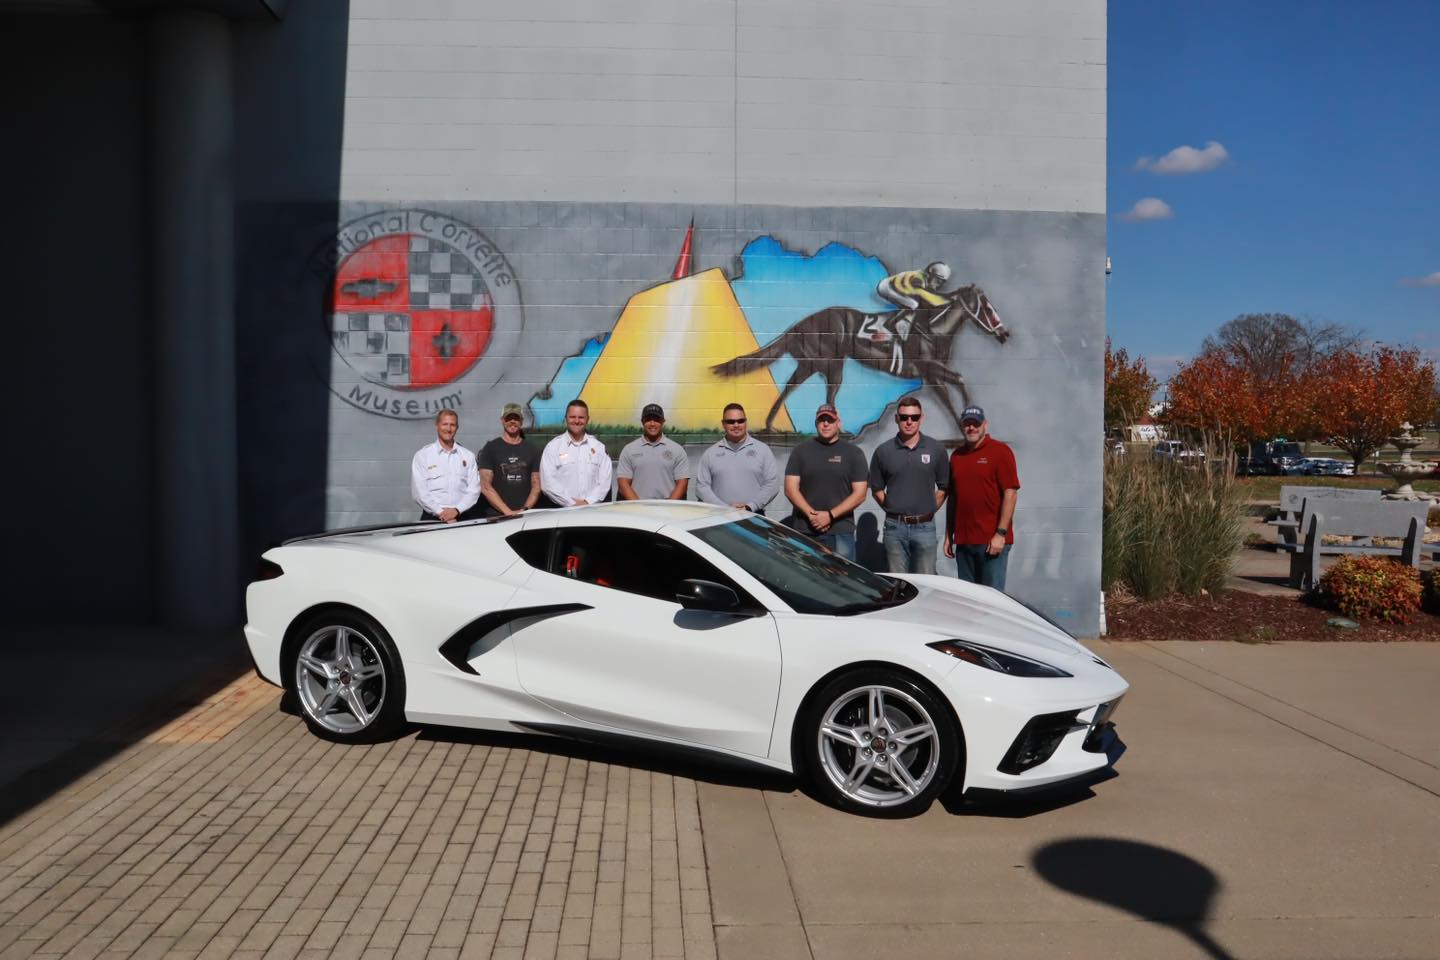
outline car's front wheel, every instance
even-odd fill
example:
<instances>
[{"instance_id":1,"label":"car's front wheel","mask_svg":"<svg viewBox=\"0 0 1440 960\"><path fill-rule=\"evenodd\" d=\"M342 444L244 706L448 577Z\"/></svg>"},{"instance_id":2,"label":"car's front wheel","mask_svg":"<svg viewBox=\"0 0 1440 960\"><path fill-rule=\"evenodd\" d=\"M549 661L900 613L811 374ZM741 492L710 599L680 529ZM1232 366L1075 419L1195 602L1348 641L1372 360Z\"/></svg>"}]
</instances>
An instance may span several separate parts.
<instances>
[{"instance_id":1,"label":"car's front wheel","mask_svg":"<svg viewBox=\"0 0 1440 960\"><path fill-rule=\"evenodd\" d=\"M311 731L324 739L345 743L375 742L395 735L404 725L404 679L393 643L380 624L358 612L339 610L321 614L304 623L296 633L301 638L289 669L302 716Z\"/></svg>"},{"instance_id":2,"label":"car's front wheel","mask_svg":"<svg viewBox=\"0 0 1440 960\"><path fill-rule=\"evenodd\" d=\"M898 671L877 668L857 670L837 677L814 695L799 721L800 748L814 787L828 802L843 809L872 816L901 817L922 813L949 783L959 766L961 754L960 733L947 708L931 690Z\"/></svg>"}]
</instances>

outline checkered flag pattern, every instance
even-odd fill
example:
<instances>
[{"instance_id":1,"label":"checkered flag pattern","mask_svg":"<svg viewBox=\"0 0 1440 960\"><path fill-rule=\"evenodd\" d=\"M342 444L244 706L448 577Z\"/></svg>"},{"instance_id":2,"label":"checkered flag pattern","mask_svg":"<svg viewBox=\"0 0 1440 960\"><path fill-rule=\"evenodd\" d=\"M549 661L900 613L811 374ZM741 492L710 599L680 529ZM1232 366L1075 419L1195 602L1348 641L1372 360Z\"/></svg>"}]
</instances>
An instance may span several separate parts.
<instances>
[{"instance_id":1,"label":"checkered flag pattern","mask_svg":"<svg viewBox=\"0 0 1440 960\"><path fill-rule=\"evenodd\" d=\"M444 243L424 237L412 235L410 239L409 261L410 304L412 309L469 311L474 309L478 294L483 291L483 283L474 264L462 254L453 251Z\"/></svg>"},{"instance_id":2,"label":"checkered flag pattern","mask_svg":"<svg viewBox=\"0 0 1440 960\"><path fill-rule=\"evenodd\" d=\"M365 312L348 312L335 314L333 334L336 349L344 355L352 367L366 379L395 386L408 386L411 381L410 358L410 317L404 314Z\"/></svg>"}]
</instances>

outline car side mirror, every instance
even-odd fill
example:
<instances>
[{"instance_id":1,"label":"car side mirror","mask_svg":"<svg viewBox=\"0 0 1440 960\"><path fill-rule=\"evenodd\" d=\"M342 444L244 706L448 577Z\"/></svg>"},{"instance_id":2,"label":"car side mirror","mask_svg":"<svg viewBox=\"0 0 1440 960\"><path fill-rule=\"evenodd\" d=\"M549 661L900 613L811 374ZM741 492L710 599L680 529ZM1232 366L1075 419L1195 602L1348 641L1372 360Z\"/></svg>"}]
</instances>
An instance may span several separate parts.
<instances>
[{"instance_id":1,"label":"car side mirror","mask_svg":"<svg viewBox=\"0 0 1440 960\"><path fill-rule=\"evenodd\" d=\"M701 579L687 579L680 582L675 599L686 609L722 612L737 612L740 605L738 594L731 588L717 582Z\"/></svg>"}]
</instances>

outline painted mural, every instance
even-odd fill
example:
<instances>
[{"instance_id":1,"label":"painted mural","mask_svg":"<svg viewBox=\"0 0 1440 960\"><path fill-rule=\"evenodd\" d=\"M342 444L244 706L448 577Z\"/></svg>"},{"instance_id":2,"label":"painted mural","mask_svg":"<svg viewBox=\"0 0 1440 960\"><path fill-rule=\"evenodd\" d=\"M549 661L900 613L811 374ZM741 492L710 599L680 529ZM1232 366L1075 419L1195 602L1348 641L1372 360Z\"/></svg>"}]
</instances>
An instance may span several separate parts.
<instances>
[{"instance_id":1,"label":"painted mural","mask_svg":"<svg viewBox=\"0 0 1440 960\"><path fill-rule=\"evenodd\" d=\"M811 434L816 407L835 402L846 430L867 457L894 433L889 415L899 397L914 393L924 402L927 434L948 445L956 442L958 411L968 402L984 405L995 433L1015 448L1025 485L1010 575L1025 599L1082 633L1097 629L1099 565L1098 403L1102 370L1104 217L1086 215L886 208L493 201L398 209L380 203L348 205L343 225L315 253L296 296L311 305L310 341L331 395L326 525L337 527L412 518L407 469L414 451L434 438L430 420L442 406L460 411L460 441L474 450L496 434L503 404L522 403L537 441L561 431L565 404L581 396L612 458L637 433L639 410L651 401L665 407L667 430L695 459L719 436L720 410L733 400L746 406L752 431L771 447L783 471L793 448ZM871 499L859 510L863 556L882 557L878 506ZM789 513L783 495L767 506L772 517Z\"/></svg>"},{"instance_id":2,"label":"painted mural","mask_svg":"<svg viewBox=\"0 0 1440 960\"><path fill-rule=\"evenodd\" d=\"M951 367L955 337L968 320L1003 344L1010 334L982 289L975 283L946 290L950 267L937 260L923 270L891 272L879 259L834 241L811 255L789 250L768 234L748 241L738 258L739 275L732 280L719 268L689 273L695 227L691 222L671 279L632 296L611 331L588 340L577 355L563 362L554 379L530 401L536 425L561 427L566 403L576 396L588 402L594 423L626 423L643 404L656 401L666 408L670 429L713 429L723 406L731 401L765 414L762 435L793 433L821 401L835 404L852 432L878 420L887 405L924 386L932 387L956 423L969 395L962 376ZM960 407L951 400L950 389L960 392Z\"/></svg>"}]
</instances>

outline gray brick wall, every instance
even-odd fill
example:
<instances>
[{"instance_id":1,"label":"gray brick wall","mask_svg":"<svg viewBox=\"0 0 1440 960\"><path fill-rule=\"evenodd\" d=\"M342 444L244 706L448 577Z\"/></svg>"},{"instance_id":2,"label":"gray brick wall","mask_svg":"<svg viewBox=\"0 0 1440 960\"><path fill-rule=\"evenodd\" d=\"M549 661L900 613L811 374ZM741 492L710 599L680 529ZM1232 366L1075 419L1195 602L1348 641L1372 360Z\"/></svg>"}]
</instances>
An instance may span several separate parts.
<instances>
[{"instance_id":1,"label":"gray brick wall","mask_svg":"<svg viewBox=\"0 0 1440 960\"><path fill-rule=\"evenodd\" d=\"M1104 211L1106 19L1102 0L1043 0L869 3L804 0L617 0L599 6L586 0L495 0L482 4L440 0L354 0L351 13L342 179L345 198L434 202L479 199L724 202L1094 212Z\"/></svg>"}]
</instances>

